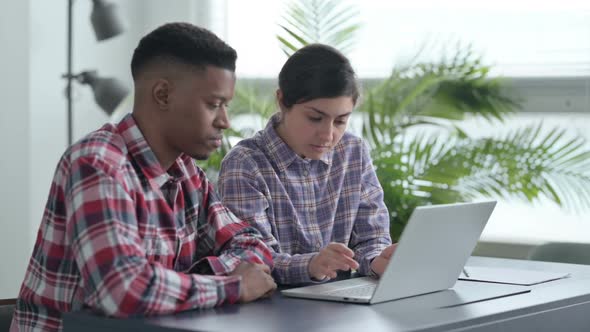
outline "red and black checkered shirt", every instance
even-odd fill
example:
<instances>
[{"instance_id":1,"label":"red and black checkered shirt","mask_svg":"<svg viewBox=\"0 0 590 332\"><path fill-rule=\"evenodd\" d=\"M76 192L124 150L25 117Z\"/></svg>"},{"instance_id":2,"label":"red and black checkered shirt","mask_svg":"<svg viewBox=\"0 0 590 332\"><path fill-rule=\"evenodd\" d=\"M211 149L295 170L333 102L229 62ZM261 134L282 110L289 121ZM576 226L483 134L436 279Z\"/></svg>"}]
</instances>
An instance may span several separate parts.
<instances>
[{"instance_id":1,"label":"red and black checkered shirt","mask_svg":"<svg viewBox=\"0 0 590 332\"><path fill-rule=\"evenodd\" d=\"M19 295L10 331L57 331L61 329L61 313L86 308L109 316L122 317L171 313L194 308L204 308L235 301L239 298L240 277L226 276L243 260L272 266L271 254L256 230L238 219L222 205L202 170L195 166L194 160L185 155L180 156L168 171L162 168L131 115L127 115L118 125L109 124L90 134L66 151L57 168L33 252Z\"/></svg>"}]
</instances>

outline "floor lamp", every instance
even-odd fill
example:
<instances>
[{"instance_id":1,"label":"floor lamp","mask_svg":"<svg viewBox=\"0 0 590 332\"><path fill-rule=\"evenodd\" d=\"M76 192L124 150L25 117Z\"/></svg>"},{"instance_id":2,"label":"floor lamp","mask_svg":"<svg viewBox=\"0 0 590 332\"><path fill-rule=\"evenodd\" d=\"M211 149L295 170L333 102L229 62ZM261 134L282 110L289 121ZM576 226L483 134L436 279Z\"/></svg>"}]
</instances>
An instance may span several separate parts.
<instances>
[{"instance_id":1,"label":"floor lamp","mask_svg":"<svg viewBox=\"0 0 590 332\"><path fill-rule=\"evenodd\" d=\"M67 98L67 124L68 146L72 145L73 127L72 83L75 79L78 83L90 85L92 89L95 100L100 107L109 115L113 112L129 92L129 89L119 81L113 78L102 78L93 70L74 74L72 69L73 47L73 4L74 0L68 0L67 43L67 73L61 76L67 80L66 96ZM91 15L91 21L97 41L101 41L118 35L123 32L123 24L117 13L116 5L102 0L93 0L93 7Z\"/></svg>"}]
</instances>

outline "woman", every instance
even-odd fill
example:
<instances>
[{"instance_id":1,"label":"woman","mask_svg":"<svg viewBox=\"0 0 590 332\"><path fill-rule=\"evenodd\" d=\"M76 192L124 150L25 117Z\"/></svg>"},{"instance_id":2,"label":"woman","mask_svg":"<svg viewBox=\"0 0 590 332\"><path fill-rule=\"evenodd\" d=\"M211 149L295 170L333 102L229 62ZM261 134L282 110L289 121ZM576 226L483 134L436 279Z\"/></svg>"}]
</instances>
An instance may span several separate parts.
<instances>
[{"instance_id":1,"label":"woman","mask_svg":"<svg viewBox=\"0 0 590 332\"><path fill-rule=\"evenodd\" d=\"M280 284L291 284L335 278L339 270L357 269L361 274L381 275L395 247L390 243L388 211L383 201L383 191L376 176L367 146L360 138L346 132L347 124L359 96L359 86L349 60L334 48L320 44L313 44L300 49L287 60L279 75L279 86L276 96L280 111L272 117L266 127L252 138L241 141L223 160L219 180L219 188L224 203L239 217L249 222L260 230L267 244L274 252L274 277Z\"/></svg>"}]
</instances>

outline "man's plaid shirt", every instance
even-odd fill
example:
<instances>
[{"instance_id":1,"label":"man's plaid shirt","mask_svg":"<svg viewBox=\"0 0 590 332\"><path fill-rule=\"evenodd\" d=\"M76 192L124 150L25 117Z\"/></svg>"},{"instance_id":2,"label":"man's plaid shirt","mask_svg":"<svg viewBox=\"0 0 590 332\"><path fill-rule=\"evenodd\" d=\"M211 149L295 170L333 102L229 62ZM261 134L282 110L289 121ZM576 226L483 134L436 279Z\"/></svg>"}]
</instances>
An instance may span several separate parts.
<instances>
[{"instance_id":1,"label":"man's plaid shirt","mask_svg":"<svg viewBox=\"0 0 590 332\"><path fill-rule=\"evenodd\" d=\"M243 260L272 266L271 254L256 230L238 219L222 205L204 174L187 155L181 155L169 170L163 170L132 116L128 115L117 125L106 125L72 146L61 159L57 168L33 252L18 299L10 331L57 331L61 329L61 313L86 308L111 316L120 317L171 313L194 308L204 308L237 301L240 293L240 277L227 275Z\"/></svg>"}]
</instances>

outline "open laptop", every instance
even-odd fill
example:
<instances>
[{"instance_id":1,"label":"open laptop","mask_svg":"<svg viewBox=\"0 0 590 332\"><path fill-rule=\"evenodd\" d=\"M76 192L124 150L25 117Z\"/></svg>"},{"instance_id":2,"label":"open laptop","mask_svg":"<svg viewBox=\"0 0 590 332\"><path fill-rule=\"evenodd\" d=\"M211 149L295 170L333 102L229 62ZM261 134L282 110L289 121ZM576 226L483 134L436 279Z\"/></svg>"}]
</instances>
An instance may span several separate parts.
<instances>
[{"instance_id":1,"label":"open laptop","mask_svg":"<svg viewBox=\"0 0 590 332\"><path fill-rule=\"evenodd\" d=\"M369 277L354 278L346 280L283 290L282 295L303 298L371 304L445 290L454 286L466 262L470 256L496 204L496 200L485 202L448 204L416 207L404 230L387 267L380 279Z\"/></svg>"}]
</instances>

